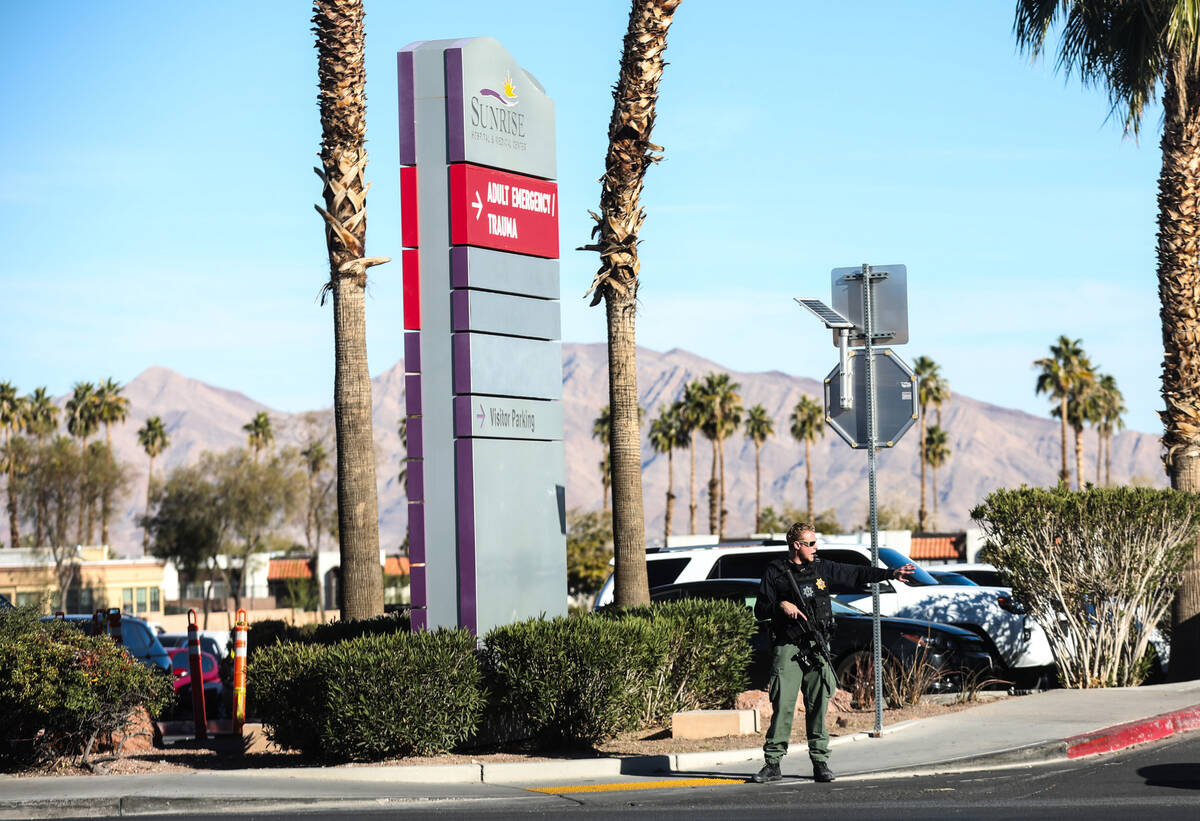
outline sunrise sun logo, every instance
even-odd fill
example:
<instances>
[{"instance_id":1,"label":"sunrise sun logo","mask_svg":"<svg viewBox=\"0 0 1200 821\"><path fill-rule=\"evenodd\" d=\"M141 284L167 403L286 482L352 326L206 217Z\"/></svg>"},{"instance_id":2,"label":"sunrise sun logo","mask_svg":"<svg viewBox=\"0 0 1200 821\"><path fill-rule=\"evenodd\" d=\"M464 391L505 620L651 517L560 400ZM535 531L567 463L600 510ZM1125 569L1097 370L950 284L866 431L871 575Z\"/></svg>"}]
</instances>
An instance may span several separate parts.
<instances>
[{"instance_id":1,"label":"sunrise sun logo","mask_svg":"<svg viewBox=\"0 0 1200 821\"><path fill-rule=\"evenodd\" d=\"M480 94L493 97L498 100L504 105L508 107L516 106L518 102L518 96L511 77L511 73L507 73L501 91L497 91L489 88L484 88L480 90Z\"/></svg>"}]
</instances>

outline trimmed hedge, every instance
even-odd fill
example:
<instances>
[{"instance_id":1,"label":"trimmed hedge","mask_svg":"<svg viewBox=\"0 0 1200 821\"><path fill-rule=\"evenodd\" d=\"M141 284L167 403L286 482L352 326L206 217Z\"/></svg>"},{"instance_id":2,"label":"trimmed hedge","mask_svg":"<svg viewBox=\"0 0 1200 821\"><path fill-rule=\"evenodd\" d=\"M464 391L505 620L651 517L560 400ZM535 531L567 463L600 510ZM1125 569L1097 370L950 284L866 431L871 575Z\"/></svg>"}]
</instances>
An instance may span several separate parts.
<instances>
[{"instance_id":1,"label":"trimmed hedge","mask_svg":"<svg viewBox=\"0 0 1200 821\"><path fill-rule=\"evenodd\" d=\"M398 633L409 633L411 629L409 615L406 611L393 614L386 614L367 619L344 621L334 621L324 624L308 624L296 626L282 620L274 619L258 621L251 624L247 634L247 657L251 659L257 649L283 643L319 644L325 645L332 644L367 635L388 635Z\"/></svg>"},{"instance_id":2,"label":"trimmed hedge","mask_svg":"<svg viewBox=\"0 0 1200 821\"><path fill-rule=\"evenodd\" d=\"M269 737L282 747L298 750L311 757L329 761L371 761L394 757L430 755L448 751L472 735L480 721L485 702L473 636L464 630L367 635L330 645L287 643L261 648L250 661L247 679L255 694L258 712Z\"/></svg>"},{"instance_id":3,"label":"trimmed hedge","mask_svg":"<svg viewBox=\"0 0 1200 821\"><path fill-rule=\"evenodd\" d=\"M589 745L637 726L640 682L654 675L666 652L665 636L656 636L645 621L618 622L586 616L578 618L525 621L495 628L485 636L483 656L491 700L500 715L540 746L569 746Z\"/></svg>"},{"instance_id":4,"label":"trimmed hedge","mask_svg":"<svg viewBox=\"0 0 1200 821\"><path fill-rule=\"evenodd\" d=\"M739 602L686 600L627 610L612 610L571 619L532 620L496 628L484 637L484 666L492 699L498 713L540 746L590 746L621 732L664 723L674 711L711 707L729 707L744 686L751 653L749 639L756 625L751 612Z\"/></svg>"},{"instance_id":5,"label":"trimmed hedge","mask_svg":"<svg viewBox=\"0 0 1200 821\"><path fill-rule=\"evenodd\" d=\"M624 610L608 608L600 613L602 617L619 621L645 620L653 633L665 636L666 651L655 676L641 683L641 717L644 724L664 724L676 712L699 709L730 709L738 693L745 689L748 682L747 673L752 657L751 638L757 626L753 614L743 603L726 600L684 599Z\"/></svg>"},{"instance_id":6,"label":"trimmed hedge","mask_svg":"<svg viewBox=\"0 0 1200 821\"><path fill-rule=\"evenodd\" d=\"M4 727L0 750L0 766L7 768L34 765L60 758L73 758L84 764L97 737L122 729L142 706L155 715L169 703L173 689L169 677L138 662L106 636L90 637L71 624L60 621L40 622L37 608L0 609L0 727Z\"/></svg>"}]
</instances>

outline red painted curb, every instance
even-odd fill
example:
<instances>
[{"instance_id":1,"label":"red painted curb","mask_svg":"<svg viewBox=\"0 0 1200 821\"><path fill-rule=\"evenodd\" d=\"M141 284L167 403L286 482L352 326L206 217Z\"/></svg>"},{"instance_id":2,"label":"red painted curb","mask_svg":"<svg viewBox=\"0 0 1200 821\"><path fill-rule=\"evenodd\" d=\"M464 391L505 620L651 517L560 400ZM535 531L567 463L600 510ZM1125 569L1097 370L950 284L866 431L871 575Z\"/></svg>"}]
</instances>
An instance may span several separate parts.
<instances>
[{"instance_id":1,"label":"red painted curb","mask_svg":"<svg viewBox=\"0 0 1200 821\"><path fill-rule=\"evenodd\" d=\"M1067 750L1066 754L1069 759L1116 751L1131 746L1168 737L1176 733L1200 729L1200 704L1155 716L1150 718L1121 724L1091 733L1078 735L1065 739Z\"/></svg>"}]
</instances>

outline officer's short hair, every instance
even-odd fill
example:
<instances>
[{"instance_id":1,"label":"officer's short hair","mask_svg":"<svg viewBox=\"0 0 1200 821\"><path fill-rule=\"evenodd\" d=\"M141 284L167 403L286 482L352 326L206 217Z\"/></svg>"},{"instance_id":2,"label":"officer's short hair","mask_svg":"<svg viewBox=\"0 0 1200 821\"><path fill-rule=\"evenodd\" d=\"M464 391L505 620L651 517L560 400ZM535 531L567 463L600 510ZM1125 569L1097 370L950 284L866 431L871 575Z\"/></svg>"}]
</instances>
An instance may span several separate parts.
<instances>
[{"instance_id":1,"label":"officer's short hair","mask_svg":"<svg viewBox=\"0 0 1200 821\"><path fill-rule=\"evenodd\" d=\"M789 546L792 544L801 540L801 535L805 532L815 532L815 528L811 523L805 522L796 522L788 529L786 538Z\"/></svg>"}]
</instances>

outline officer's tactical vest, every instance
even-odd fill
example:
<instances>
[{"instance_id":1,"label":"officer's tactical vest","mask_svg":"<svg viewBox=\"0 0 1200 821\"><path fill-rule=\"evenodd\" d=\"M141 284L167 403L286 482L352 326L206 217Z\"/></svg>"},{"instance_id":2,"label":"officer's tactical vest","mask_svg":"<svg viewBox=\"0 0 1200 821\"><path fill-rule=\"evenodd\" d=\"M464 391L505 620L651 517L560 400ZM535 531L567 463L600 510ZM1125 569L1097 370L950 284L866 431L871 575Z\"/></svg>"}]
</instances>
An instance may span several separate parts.
<instances>
[{"instance_id":1,"label":"officer's tactical vest","mask_svg":"<svg viewBox=\"0 0 1200 821\"><path fill-rule=\"evenodd\" d=\"M799 566L790 563L785 572L792 572L803 601L797 603L809 618L816 622L820 630L828 636L831 632L834 625L831 602L826 580L819 575L814 564Z\"/></svg>"}]
</instances>

